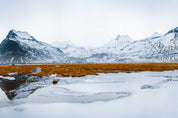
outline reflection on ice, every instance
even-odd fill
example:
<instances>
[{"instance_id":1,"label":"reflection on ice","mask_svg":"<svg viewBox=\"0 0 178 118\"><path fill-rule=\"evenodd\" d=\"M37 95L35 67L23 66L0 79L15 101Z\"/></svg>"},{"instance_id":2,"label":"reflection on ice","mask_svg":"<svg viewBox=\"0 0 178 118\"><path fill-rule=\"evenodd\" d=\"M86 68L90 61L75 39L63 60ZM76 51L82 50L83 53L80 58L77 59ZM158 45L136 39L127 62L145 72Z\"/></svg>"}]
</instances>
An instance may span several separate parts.
<instances>
[{"instance_id":1,"label":"reflection on ice","mask_svg":"<svg viewBox=\"0 0 178 118\"><path fill-rule=\"evenodd\" d=\"M8 99L12 100L16 99L25 98L29 96L31 94L36 90L39 88L43 87L39 84L39 86L33 86L38 84L35 83L38 82L39 82L40 78L36 76L20 75L12 75L14 79L15 80L10 80L3 77L0 81L0 88L4 91L8 98ZM23 82L20 80L22 79L26 80ZM33 83L32 81L33 79Z\"/></svg>"},{"instance_id":2,"label":"reflection on ice","mask_svg":"<svg viewBox=\"0 0 178 118\"><path fill-rule=\"evenodd\" d=\"M17 81L13 80L15 81L6 80L2 80L2 82L0 82L0 86L1 88L5 93L10 100L12 100L16 95L15 90L19 89L20 85Z\"/></svg>"}]
</instances>

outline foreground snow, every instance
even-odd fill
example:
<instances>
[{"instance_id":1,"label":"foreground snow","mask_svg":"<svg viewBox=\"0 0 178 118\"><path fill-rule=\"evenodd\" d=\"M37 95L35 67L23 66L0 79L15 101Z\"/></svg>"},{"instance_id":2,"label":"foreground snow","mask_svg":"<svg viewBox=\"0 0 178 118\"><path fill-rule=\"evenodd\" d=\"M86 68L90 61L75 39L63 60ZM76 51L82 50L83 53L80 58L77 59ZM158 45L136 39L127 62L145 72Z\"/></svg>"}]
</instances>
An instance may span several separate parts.
<instances>
[{"instance_id":1,"label":"foreground snow","mask_svg":"<svg viewBox=\"0 0 178 118\"><path fill-rule=\"evenodd\" d=\"M89 75L85 77L75 78L70 77L64 78L59 77L51 76L49 80L39 83L44 88L39 88L32 94L26 98L20 98L20 93L19 96L20 99L16 99L12 101L8 100L4 92L0 90L0 116L4 118L17 118L21 117L30 118L36 117L43 118L50 118L48 117L57 118L61 117L64 118L78 118L82 117L89 118L109 118L107 117L116 118L157 118L178 118L178 111L177 113L178 106L178 96L177 92L178 86L178 71L168 71L164 72L149 72L127 73L104 74L100 74L97 76L93 75ZM58 84L54 85L50 84L53 78L58 79ZM36 84L32 84L23 89L33 88L38 85Z\"/></svg>"}]
</instances>

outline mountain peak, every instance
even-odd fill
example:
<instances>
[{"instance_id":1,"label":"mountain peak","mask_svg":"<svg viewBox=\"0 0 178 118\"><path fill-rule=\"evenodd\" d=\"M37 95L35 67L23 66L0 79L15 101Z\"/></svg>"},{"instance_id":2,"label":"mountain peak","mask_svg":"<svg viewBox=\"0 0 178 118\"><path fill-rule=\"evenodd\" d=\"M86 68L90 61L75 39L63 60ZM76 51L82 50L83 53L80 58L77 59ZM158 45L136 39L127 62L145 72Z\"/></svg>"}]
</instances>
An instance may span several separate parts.
<instances>
[{"instance_id":1,"label":"mountain peak","mask_svg":"<svg viewBox=\"0 0 178 118\"><path fill-rule=\"evenodd\" d=\"M173 29L174 32L178 32L178 27L177 27Z\"/></svg>"},{"instance_id":2,"label":"mountain peak","mask_svg":"<svg viewBox=\"0 0 178 118\"><path fill-rule=\"evenodd\" d=\"M34 39L31 35L26 32L21 31L17 31L13 29L11 30L10 30L7 36L8 39L14 39L15 37L15 39L19 38L24 39Z\"/></svg>"},{"instance_id":3,"label":"mountain peak","mask_svg":"<svg viewBox=\"0 0 178 118\"><path fill-rule=\"evenodd\" d=\"M121 41L124 42L122 41L127 42L132 42L133 40L127 35L116 35L118 36L114 39L117 41Z\"/></svg>"},{"instance_id":4,"label":"mountain peak","mask_svg":"<svg viewBox=\"0 0 178 118\"><path fill-rule=\"evenodd\" d=\"M75 45L71 40L67 40L61 43L65 44L70 45Z\"/></svg>"},{"instance_id":5,"label":"mountain peak","mask_svg":"<svg viewBox=\"0 0 178 118\"><path fill-rule=\"evenodd\" d=\"M177 27L169 31L167 31L169 32L164 35L166 35L172 33L178 33L178 27Z\"/></svg>"},{"instance_id":6,"label":"mountain peak","mask_svg":"<svg viewBox=\"0 0 178 118\"><path fill-rule=\"evenodd\" d=\"M17 31L13 30L10 30L7 36L9 38L13 38L17 37L17 34L15 32Z\"/></svg>"},{"instance_id":7,"label":"mountain peak","mask_svg":"<svg viewBox=\"0 0 178 118\"><path fill-rule=\"evenodd\" d=\"M58 47L64 49L64 48L73 47L80 47L74 43L70 40L65 40L67 41L61 42L55 41L51 43L53 46Z\"/></svg>"},{"instance_id":8,"label":"mountain peak","mask_svg":"<svg viewBox=\"0 0 178 118\"><path fill-rule=\"evenodd\" d=\"M116 39L114 40L119 40L120 36L121 35L117 35Z\"/></svg>"}]
</instances>

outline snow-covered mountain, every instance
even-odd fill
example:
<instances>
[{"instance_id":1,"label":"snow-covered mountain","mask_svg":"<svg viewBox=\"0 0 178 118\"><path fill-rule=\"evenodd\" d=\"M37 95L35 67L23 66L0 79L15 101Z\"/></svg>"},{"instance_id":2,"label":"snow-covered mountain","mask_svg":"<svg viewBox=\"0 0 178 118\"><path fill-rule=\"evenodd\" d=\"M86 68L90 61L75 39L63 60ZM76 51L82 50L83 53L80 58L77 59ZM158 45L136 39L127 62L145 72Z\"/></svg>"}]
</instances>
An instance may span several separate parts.
<instances>
[{"instance_id":1,"label":"snow-covered mountain","mask_svg":"<svg viewBox=\"0 0 178 118\"><path fill-rule=\"evenodd\" d=\"M161 37L159 38L157 38L157 42L154 43L151 49L149 49L150 53L149 57L152 57L153 60L156 59L160 60L158 61L173 62L178 62L178 27L176 28L171 30L167 33Z\"/></svg>"},{"instance_id":2,"label":"snow-covered mountain","mask_svg":"<svg viewBox=\"0 0 178 118\"><path fill-rule=\"evenodd\" d=\"M154 33L154 34L144 39L135 41L130 38L129 36L125 35L119 35L114 39L110 41L102 47L93 49L89 49L78 46L70 41L60 43L55 41L52 46L46 43L38 41L33 37L26 32L11 30L7 36L0 45L0 64L33 63L108 63L139 62L178 62L178 27L169 31L164 35L158 33Z\"/></svg>"},{"instance_id":3,"label":"snow-covered mountain","mask_svg":"<svg viewBox=\"0 0 178 118\"><path fill-rule=\"evenodd\" d=\"M56 41L51 43L51 45L52 45L59 48L69 57L79 58L83 58L87 57L93 53L92 50L85 48L79 46L75 44L71 41L69 40L70 41L58 42Z\"/></svg>"},{"instance_id":4,"label":"snow-covered mountain","mask_svg":"<svg viewBox=\"0 0 178 118\"><path fill-rule=\"evenodd\" d=\"M127 35L119 35L114 39L110 40L108 43L103 46L99 48L94 49L95 51L95 53L104 53L115 54L119 54L122 49L130 45L134 40L133 40Z\"/></svg>"},{"instance_id":5,"label":"snow-covered mountain","mask_svg":"<svg viewBox=\"0 0 178 118\"><path fill-rule=\"evenodd\" d=\"M30 35L26 32L17 31L15 30L11 30L8 34L6 38L4 39L0 45L0 63L3 64L17 64L34 63L63 63L65 59L65 54L58 48L56 48L46 43L38 41L34 37Z\"/></svg>"},{"instance_id":6,"label":"snow-covered mountain","mask_svg":"<svg viewBox=\"0 0 178 118\"><path fill-rule=\"evenodd\" d=\"M95 56L91 56L86 59L87 63L97 62L104 63L109 63L128 62L178 62L178 27L169 31L164 35L158 34L160 33L155 33L149 37L146 38L141 40L135 41L134 41L127 37L120 38L120 36L114 40L110 41L108 44L103 47L99 49L96 49ZM118 40L121 39L123 40Z\"/></svg>"}]
</instances>

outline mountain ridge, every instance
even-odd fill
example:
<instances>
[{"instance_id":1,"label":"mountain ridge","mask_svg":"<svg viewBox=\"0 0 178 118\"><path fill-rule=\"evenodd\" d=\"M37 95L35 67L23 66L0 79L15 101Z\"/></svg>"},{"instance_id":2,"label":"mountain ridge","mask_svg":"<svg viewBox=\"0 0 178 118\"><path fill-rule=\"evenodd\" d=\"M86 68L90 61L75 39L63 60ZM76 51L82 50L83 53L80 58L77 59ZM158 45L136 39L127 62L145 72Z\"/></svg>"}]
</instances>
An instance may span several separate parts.
<instances>
[{"instance_id":1,"label":"mountain ridge","mask_svg":"<svg viewBox=\"0 0 178 118\"><path fill-rule=\"evenodd\" d=\"M60 44L55 43L55 46L36 40L35 38L26 32L11 30L9 32L5 39L1 42L0 47L0 64L17 64L40 63L126 63L130 62L134 63L142 62L146 63L155 62L178 62L178 27L175 28L170 30L166 34L162 35L157 32L150 36L141 40L134 41L127 35L119 35L115 38L111 40L106 44L99 48L89 49L82 47L78 46L74 43L70 41L66 41Z\"/></svg>"}]
</instances>

